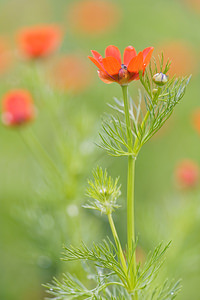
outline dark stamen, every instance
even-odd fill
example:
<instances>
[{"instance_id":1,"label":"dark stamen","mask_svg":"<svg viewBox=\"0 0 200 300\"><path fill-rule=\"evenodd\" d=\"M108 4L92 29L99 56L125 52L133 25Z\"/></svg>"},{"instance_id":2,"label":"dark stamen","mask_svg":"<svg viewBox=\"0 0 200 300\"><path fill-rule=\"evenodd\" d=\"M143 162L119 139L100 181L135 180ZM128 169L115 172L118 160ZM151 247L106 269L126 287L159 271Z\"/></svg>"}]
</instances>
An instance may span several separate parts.
<instances>
[{"instance_id":1,"label":"dark stamen","mask_svg":"<svg viewBox=\"0 0 200 300\"><path fill-rule=\"evenodd\" d=\"M121 68L127 70L127 66L123 64L121 64Z\"/></svg>"}]
</instances>

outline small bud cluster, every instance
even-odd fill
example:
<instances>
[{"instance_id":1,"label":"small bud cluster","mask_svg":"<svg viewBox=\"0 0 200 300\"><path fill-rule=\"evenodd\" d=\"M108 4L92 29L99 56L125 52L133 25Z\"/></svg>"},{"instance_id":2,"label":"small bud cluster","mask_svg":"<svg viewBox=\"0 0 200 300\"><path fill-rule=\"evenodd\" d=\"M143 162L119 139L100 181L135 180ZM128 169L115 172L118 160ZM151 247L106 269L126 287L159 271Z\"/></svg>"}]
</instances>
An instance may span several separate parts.
<instances>
[{"instance_id":1,"label":"small bud cluster","mask_svg":"<svg viewBox=\"0 0 200 300\"><path fill-rule=\"evenodd\" d=\"M102 168L97 167L97 169L93 172L94 180L95 181L89 181L89 187L87 191L88 196L94 200L90 201L88 205L84 206L87 208L98 210L107 215L111 213L117 208L119 207L116 202L120 195L121 195L120 186L118 186L118 177L115 181L109 176L108 175L106 170L103 172Z\"/></svg>"}]
</instances>

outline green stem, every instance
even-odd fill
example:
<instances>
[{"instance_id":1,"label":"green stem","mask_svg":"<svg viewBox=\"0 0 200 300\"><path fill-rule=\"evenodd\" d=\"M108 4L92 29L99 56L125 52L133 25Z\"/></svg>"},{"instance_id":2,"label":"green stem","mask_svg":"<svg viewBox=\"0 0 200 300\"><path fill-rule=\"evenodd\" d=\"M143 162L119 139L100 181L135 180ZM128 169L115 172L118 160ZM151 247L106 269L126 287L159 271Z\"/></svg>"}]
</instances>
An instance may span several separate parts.
<instances>
[{"instance_id":1,"label":"green stem","mask_svg":"<svg viewBox=\"0 0 200 300\"><path fill-rule=\"evenodd\" d=\"M128 165L127 188L127 229L128 255L128 259L130 266L130 275L131 289L134 289L136 282L136 258L134 249L135 245L135 234L134 211L134 188L135 166L135 157L129 155L128 160ZM128 144L132 152L132 143L131 124L129 111L128 96L128 87L126 86L122 86L123 97L124 103L124 109L126 122L127 132L127 136ZM138 298L137 292L136 291L135 295L131 295L132 300L137 300Z\"/></svg>"},{"instance_id":2,"label":"green stem","mask_svg":"<svg viewBox=\"0 0 200 300\"><path fill-rule=\"evenodd\" d=\"M129 155L128 160L128 167L127 188L127 231L128 251L128 258L130 265L130 276L132 284L133 288L134 287L136 276L136 260L134 248L135 242L135 234L134 213L134 185L135 165L135 160L136 159Z\"/></svg>"},{"instance_id":3,"label":"green stem","mask_svg":"<svg viewBox=\"0 0 200 300\"><path fill-rule=\"evenodd\" d=\"M111 229L116 245L120 255L120 260L125 273L126 275L127 273L127 267L125 259L121 245L116 229L114 223L111 213L109 213L108 216L108 218Z\"/></svg>"},{"instance_id":4,"label":"green stem","mask_svg":"<svg viewBox=\"0 0 200 300\"><path fill-rule=\"evenodd\" d=\"M122 86L123 97L124 103L124 107L126 123L127 133L127 139L128 145L131 149L132 143L131 126L129 110L128 97L128 86Z\"/></svg>"}]
</instances>

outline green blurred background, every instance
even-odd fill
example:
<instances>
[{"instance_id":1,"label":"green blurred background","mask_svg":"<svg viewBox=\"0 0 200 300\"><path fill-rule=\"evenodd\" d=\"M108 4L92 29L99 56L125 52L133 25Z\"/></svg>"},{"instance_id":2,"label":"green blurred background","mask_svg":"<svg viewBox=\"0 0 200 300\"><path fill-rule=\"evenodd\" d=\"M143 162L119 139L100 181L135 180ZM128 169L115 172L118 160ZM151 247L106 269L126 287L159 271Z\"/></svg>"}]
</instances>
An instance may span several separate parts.
<instances>
[{"instance_id":1,"label":"green blurred background","mask_svg":"<svg viewBox=\"0 0 200 300\"><path fill-rule=\"evenodd\" d=\"M0 96L11 89L20 88L28 89L33 96L37 110L37 118L32 124L19 128L7 128L3 125L0 126L1 145L0 150L0 265L1 269L0 292L0 300L39 300L45 298L45 289L41 284L51 281L53 276L57 276L67 269L80 274L79 266L66 265L60 261L63 244L78 244L82 240L87 242L98 241L110 233L106 219L85 210L80 206L86 202L85 189L92 170L97 164L107 167L110 174L116 177L120 175L122 186L121 204L125 204L126 188L126 159L118 159L109 157L95 146L101 124L101 116L110 110L106 103L113 101L113 97L122 97L120 88L117 84L107 85L98 80L95 67L87 58L91 49L103 53L107 45L117 45L122 52L127 45L133 45L138 51L150 46L155 46L155 55L163 50L165 57L172 59L171 77L175 72L178 76L193 75L185 97L163 129L143 148L137 160L136 177L136 228L139 239L138 255L141 261L162 239L165 243L172 239L172 244L162 271L162 276L178 279L182 277L183 289L178 299L187 300L199 300L200 288L200 187L198 177L193 187L179 188L176 179L176 167L184 160L192 161L199 169L200 161L200 116L199 112L200 52L200 0L194 0L161 0L127 1L95 0L91 1L47 0L40 1L10 0L0 0L0 38L6 50L0 50ZM54 54L46 59L37 62L27 61L21 57L16 40L17 33L21 28L40 24L58 24L63 29L63 40L60 49ZM115 217L116 225L125 246L126 212L124 205ZM58 63L62 57L67 58L66 71L61 71L62 87L55 81L54 70L60 68ZM61 180L44 153L44 148L63 176ZM130 84L130 94L137 98L138 81Z\"/></svg>"}]
</instances>

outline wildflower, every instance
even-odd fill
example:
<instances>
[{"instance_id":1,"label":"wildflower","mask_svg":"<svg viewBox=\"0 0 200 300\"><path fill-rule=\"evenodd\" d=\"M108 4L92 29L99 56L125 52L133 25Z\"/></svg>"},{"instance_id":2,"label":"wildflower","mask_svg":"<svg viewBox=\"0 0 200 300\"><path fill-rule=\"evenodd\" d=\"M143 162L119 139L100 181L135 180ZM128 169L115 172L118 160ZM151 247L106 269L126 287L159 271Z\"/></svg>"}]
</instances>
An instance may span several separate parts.
<instances>
[{"instance_id":1,"label":"wildflower","mask_svg":"<svg viewBox=\"0 0 200 300\"><path fill-rule=\"evenodd\" d=\"M34 119L35 113L35 111L32 98L28 91L24 90L13 90L4 95L2 105L2 120L5 125L10 126L17 126L28 122Z\"/></svg>"},{"instance_id":2,"label":"wildflower","mask_svg":"<svg viewBox=\"0 0 200 300\"><path fill-rule=\"evenodd\" d=\"M161 86L166 84L168 80L168 76L166 74L160 73L158 73L153 76L153 80L157 85Z\"/></svg>"},{"instance_id":3,"label":"wildflower","mask_svg":"<svg viewBox=\"0 0 200 300\"><path fill-rule=\"evenodd\" d=\"M120 16L120 9L117 4L112 2L101 0L83 0L74 3L69 12L70 25L78 32L91 35L104 33L109 31L109 29L116 28L117 23L119 22Z\"/></svg>"},{"instance_id":4,"label":"wildflower","mask_svg":"<svg viewBox=\"0 0 200 300\"><path fill-rule=\"evenodd\" d=\"M113 82L117 82L121 85L126 85L132 81L139 79L139 72L141 71L144 73L146 67L149 63L154 49L153 47L149 47L145 49L137 54L135 48L131 46L125 47L123 58L123 64L121 60L121 55L119 49L115 46L110 46L106 47L105 55L105 59L96 51L92 51L93 57L88 58L99 68L98 73L100 79L104 82L108 84Z\"/></svg>"},{"instance_id":5,"label":"wildflower","mask_svg":"<svg viewBox=\"0 0 200 300\"><path fill-rule=\"evenodd\" d=\"M75 93L82 91L90 85L91 81L90 71L87 64L86 63L82 58L82 57L75 54L68 54L70 55L63 56L58 59L55 63L53 67L53 70L52 79L59 88Z\"/></svg>"},{"instance_id":6,"label":"wildflower","mask_svg":"<svg viewBox=\"0 0 200 300\"><path fill-rule=\"evenodd\" d=\"M52 53L59 47L61 40L61 31L59 27L55 25L47 25L43 26L36 26L28 28L25 28L20 31L18 35L18 40L19 46L23 53L29 57L32 58L36 58L43 57L47 56Z\"/></svg>"},{"instance_id":7,"label":"wildflower","mask_svg":"<svg viewBox=\"0 0 200 300\"><path fill-rule=\"evenodd\" d=\"M199 180L199 168L197 164L193 161L189 160L182 160L177 166L175 172L175 177L176 181L180 187L185 188L190 188L196 186Z\"/></svg>"}]
</instances>

